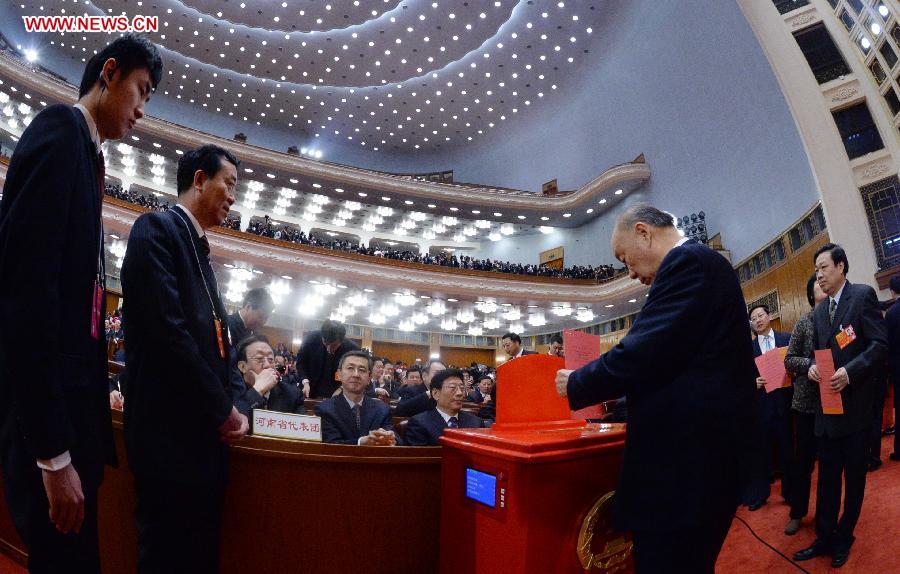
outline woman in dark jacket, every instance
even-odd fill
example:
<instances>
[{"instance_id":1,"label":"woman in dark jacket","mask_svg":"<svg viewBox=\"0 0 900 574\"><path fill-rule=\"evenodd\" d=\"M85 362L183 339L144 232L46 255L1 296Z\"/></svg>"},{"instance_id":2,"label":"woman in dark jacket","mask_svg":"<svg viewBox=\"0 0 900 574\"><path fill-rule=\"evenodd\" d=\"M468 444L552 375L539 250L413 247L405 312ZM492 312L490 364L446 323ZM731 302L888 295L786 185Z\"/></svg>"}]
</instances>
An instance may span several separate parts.
<instances>
[{"instance_id":1,"label":"woman in dark jacket","mask_svg":"<svg viewBox=\"0 0 900 574\"><path fill-rule=\"evenodd\" d=\"M787 501L791 505L790 518L784 532L788 535L794 535L799 529L801 521L808 513L812 473L816 456L816 440L813 432L815 416L820 404L819 391L816 384L808 380L807 375L813 355L813 330L812 311L801 318L795 325L785 359L786 371L794 376L792 408L795 412L796 428L796 437L793 474L795 487L795 499ZM812 308L827 297L817 283L814 273L807 282L807 299Z\"/></svg>"}]
</instances>

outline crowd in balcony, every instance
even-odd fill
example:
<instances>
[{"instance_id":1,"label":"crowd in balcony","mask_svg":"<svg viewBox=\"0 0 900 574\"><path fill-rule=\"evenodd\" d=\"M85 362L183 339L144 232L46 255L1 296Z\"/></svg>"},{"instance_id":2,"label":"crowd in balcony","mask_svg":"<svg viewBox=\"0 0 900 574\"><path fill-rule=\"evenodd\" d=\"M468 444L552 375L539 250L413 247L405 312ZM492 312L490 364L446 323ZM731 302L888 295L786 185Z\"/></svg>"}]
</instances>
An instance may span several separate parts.
<instances>
[{"instance_id":1,"label":"crowd in balcony","mask_svg":"<svg viewBox=\"0 0 900 574\"><path fill-rule=\"evenodd\" d=\"M255 235L288 242L396 260L446 267L522 275L575 279L588 279L600 282L607 281L624 273L624 269L615 269L612 265L584 266L573 266L559 269L530 264L524 264L488 259L479 259L443 251L436 254L419 252L407 249L393 249L382 246L364 246L357 242L339 238L325 237L283 225L274 225L269 216L251 222L245 232ZM126 190L121 185L106 184L106 195L157 211L166 211L170 206L169 201L161 201L153 194L146 195ZM229 217L221 226L240 231L240 219Z\"/></svg>"}]
</instances>

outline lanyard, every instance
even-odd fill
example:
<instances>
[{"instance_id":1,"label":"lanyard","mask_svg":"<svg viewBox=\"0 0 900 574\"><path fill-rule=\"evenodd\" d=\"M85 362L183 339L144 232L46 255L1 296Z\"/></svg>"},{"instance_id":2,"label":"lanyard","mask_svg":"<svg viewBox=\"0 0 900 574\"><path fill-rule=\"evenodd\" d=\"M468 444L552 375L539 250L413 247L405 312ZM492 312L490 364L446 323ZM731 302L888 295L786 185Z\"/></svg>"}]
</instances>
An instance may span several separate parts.
<instances>
[{"instance_id":1,"label":"lanyard","mask_svg":"<svg viewBox=\"0 0 900 574\"><path fill-rule=\"evenodd\" d=\"M211 306L215 322L220 320L217 311L217 310L212 298L204 271L200 262L196 246L191 233L189 224L180 213L176 209L175 213L185 226L191 240L191 244L197 265L197 267L203 279L204 288Z\"/></svg>"}]
</instances>

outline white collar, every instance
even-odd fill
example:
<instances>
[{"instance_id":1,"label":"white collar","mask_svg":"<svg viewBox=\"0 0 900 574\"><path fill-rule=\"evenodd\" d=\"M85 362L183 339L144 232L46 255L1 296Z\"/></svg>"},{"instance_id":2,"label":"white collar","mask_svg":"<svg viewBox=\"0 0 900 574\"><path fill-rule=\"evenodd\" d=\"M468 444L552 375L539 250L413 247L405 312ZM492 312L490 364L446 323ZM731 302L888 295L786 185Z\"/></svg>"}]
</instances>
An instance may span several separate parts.
<instances>
[{"instance_id":1,"label":"white collar","mask_svg":"<svg viewBox=\"0 0 900 574\"><path fill-rule=\"evenodd\" d=\"M761 336L766 337L770 337L774 342L774 329L770 327L769 331Z\"/></svg>"},{"instance_id":2,"label":"white collar","mask_svg":"<svg viewBox=\"0 0 900 574\"><path fill-rule=\"evenodd\" d=\"M840 290L830 299L834 300L836 306L838 305L843 292L847 284L846 278Z\"/></svg>"},{"instance_id":3,"label":"white collar","mask_svg":"<svg viewBox=\"0 0 900 574\"><path fill-rule=\"evenodd\" d=\"M342 393L343 398L344 398L352 410L352 408L356 406L360 406L360 409L365 398L364 395L361 399L359 403L356 403L351 400L347 395Z\"/></svg>"},{"instance_id":4,"label":"white collar","mask_svg":"<svg viewBox=\"0 0 900 574\"><path fill-rule=\"evenodd\" d=\"M516 356L512 358L517 358L522 356L524 351L524 346L522 346L521 345L520 350Z\"/></svg>"},{"instance_id":5,"label":"white collar","mask_svg":"<svg viewBox=\"0 0 900 574\"><path fill-rule=\"evenodd\" d=\"M85 107L81 103L77 103L73 105L84 115L89 131L90 135L98 153L101 151L102 140L100 138L96 123L91 115Z\"/></svg>"},{"instance_id":6,"label":"white collar","mask_svg":"<svg viewBox=\"0 0 900 574\"><path fill-rule=\"evenodd\" d=\"M690 237L685 237L687 236L683 237L675 244L675 247L677 247L681 246L690 240Z\"/></svg>"},{"instance_id":7,"label":"white collar","mask_svg":"<svg viewBox=\"0 0 900 574\"><path fill-rule=\"evenodd\" d=\"M195 229L199 237L204 237L205 232L195 217L187 207L180 203L176 203L176 207L179 207L183 212L187 214Z\"/></svg>"},{"instance_id":8,"label":"white collar","mask_svg":"<svg viewBox=\"0 0 900 574\"><path fill-rule=\"evenodd\" d=\"M438 407L435 407L435 410L441 415L445 422L445 424L449 425L449 421L451 417L456 417L458 422L459 420L459 416L458 412L457 415L452 415L445 412Z\"/></svg>"}]
</instances>

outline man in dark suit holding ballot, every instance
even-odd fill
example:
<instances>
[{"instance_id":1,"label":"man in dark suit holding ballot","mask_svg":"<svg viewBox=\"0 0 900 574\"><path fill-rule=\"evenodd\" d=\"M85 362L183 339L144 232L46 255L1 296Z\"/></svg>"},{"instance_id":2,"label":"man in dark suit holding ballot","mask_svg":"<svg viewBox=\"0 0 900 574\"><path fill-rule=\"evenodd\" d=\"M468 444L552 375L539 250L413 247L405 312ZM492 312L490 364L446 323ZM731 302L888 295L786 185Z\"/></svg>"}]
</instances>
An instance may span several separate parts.
<instances>
[{"instance_id":1,"label":"man in dark suit holding ballot","mask_svg":"<svg viewBox=\"0 0 900 574\"><path fill-rule=\"evenodd\" d=\"M229 361L230 353L225 311L209 258L209 243L204 230L223 223L234 200L238 160L224 149L209 145L184 153L177 170L178 204L168 211L143 214L133 225L121 273L129 335L126 350L129 380L125 390L124 423L125 444L137 494L138 571L142 573L184 572L213 573L218 572L219 534L227 471L227 445L240 439L248 431L248 419L234 407L231 394Z\"/></svg>"},{"instance_id":2,"label":"man in dark suit holding ballot","mask_svg":"<svg viewBox=\"0 0 900 574\"><path fill-rule=\"evenodd\" d=\"M97 523L97 495L106 464L116 463L109 408L106 348L103 327L106 300L102 218L105 167L101 142L123 138L143 115L144 106L161 79L162 63L156 47L144 37L128 34L114 40L89 60L83 75L76 105L50 105L37 114L22 135L9 164L0 211L0 450L6 496L13 521L28 550L28 568L32 573L59 572L97 573L100 569ZM22 333L39 316L44 328Z\"/></svg>"},{"instance_id":3,"label":"man in dark suit holding ballot","mask_svg":"<svg viewBox=\"0 0 900 574\"><path fill-rule=\"evenodd\" d=\"M829 243L818 249L814 258L817 282L828 297L813 310L813 349L818 350L830 349L836 372L823 382L815 361L808 371L809 379L841 395L843 414L824 414L821 404L816 414L814 431L819 443L819 468L816 509L816 539L811 546L796 553L794 559L800 561L828 554L832 555L832 567L842 567L849 558L850 549L855 539L853 533L861 511L866 481L868 451L867 447L877 389L887 350L887 332L874 289L864 284L851 284L846 278L850 263L842 247ZM838 522L843 476L846 483L843 515Z\"/></svg>"},{"instance_id":4,"label":"man in dark suit holding ballot","mask_svg":"<svg viewBox=\"0 0 900 574\"><path fill-rule=\"evenodd\" d=\"M746 310L736 274L726 259L703 245L680 237L671 215L646 204L630 206L618 219L612 238L613 254L628 267L630 276L651 287L645 304L626 337L602 357L577 370L559 370L555 384L560 395L567 396L573 410L626 395L629 413L623 466L614 509L614 527L633 533L635 562L637 574L665 572L711 573L740 499L739 462L742 430L749 425L756 375L747 328Z\"/></svg>"}]
</instances>

